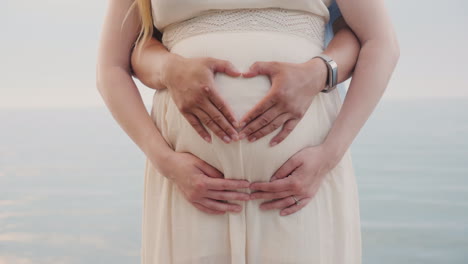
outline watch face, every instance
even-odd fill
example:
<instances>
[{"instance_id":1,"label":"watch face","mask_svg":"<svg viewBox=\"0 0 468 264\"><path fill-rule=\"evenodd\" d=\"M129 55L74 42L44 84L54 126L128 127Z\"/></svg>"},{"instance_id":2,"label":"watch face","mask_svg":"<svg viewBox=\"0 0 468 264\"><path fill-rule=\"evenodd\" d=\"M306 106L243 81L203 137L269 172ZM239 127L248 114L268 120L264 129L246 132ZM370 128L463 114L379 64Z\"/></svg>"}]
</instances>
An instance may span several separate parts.
<instances>
[{"instance_id":1,"label":"watch face","mask_svg":"<svg viewBox=\"0 0 468 264\"><path fill-rule=\"evenodd\" d=\"M338 66L336 62L332 60L332 61L329 62L330 67L331 71L329 73L331 76L330 81L329 83L332 88L332 89L337 85L338 71Z\"/></svg>"}]
</instances>

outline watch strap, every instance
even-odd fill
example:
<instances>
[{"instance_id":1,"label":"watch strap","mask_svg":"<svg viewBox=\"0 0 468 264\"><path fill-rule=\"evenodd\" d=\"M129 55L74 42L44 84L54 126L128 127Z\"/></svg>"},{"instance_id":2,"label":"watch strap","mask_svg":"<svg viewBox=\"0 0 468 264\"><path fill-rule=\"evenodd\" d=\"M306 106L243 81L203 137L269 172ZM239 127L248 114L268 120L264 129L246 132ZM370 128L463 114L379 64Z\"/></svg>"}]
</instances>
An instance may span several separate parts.
<instances>
[{"instance_id":1,"label":"watch strap","mask_svg":"<svg viewBox=\"0 0 468 264\"><path fill-rule=\"evenodd\" d=\"M320 54L312 58L319 58L323 60L326 64L328 69L328 77L327 84L326 88L321 91L327 93L331 91L336 88L337 82L337 72L338 68L336 63L332 58L325 54Z\"/></svg>"}]
</instances>

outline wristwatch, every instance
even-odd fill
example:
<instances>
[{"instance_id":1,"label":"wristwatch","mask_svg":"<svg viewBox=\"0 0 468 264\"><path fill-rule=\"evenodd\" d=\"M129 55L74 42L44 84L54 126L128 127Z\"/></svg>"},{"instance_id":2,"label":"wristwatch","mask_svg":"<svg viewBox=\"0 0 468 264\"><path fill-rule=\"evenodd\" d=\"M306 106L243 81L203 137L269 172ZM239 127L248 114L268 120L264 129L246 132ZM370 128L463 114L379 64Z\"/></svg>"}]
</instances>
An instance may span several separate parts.
<instances>
[{"instance_id":1,"label":"wristwatch","mask_svg":"<svg viewBox=\"0 0 468 264\"><path fill-rule=\"evenodd\" d=\"M326 93L327 93L331 91L336 88L337 83L338 67L338 66L334 60L327 55L324 54L320 54L312 58L319 58L323 60L326 64L328 69L328 78L326 88L320 91Z\"/></svg>"}]
</instances>

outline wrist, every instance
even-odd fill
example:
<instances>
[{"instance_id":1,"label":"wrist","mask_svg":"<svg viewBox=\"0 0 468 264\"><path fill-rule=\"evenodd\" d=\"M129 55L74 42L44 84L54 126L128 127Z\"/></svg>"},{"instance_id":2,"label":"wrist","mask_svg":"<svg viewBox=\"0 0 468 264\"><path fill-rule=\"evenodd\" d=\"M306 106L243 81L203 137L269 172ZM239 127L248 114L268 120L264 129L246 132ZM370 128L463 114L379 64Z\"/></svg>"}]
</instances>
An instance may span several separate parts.
<instances>
[{"instance_id":1,"label":"wrist","mask_svg":"<svg viewBox=\"0 0 468 264\"><path fill-rule=\"evenodd\" d=\"M325 88L327 84L328 76L328 68L325 62L319 58L313 58L305 62L305 66L309 74L313 72L311 81L314 82L314 87L318 87L319 91L319 92Z\"/></svg>"},{"instance_id":2,"label":"wrist","mask_svg":"<svg viewBox=\"0 0 468 264\"><path fill-rule=\"evenodd\" d=\"M146 155L153 165L159 172L164 173L167 171L166 168L175 153L175 151L167 144L165 140L158 142L157 137L153 135L153 137L145 142L148 142L144 151Z\"/></svg>"},{"instance_id":3,"label":"wrist","mask_svg":"<svg viewBox=\"0 0 468 264\"><path fill-rule=\"evenodd\" d=\"M332 141L325 139L320 146L321 146L325 154L324 154L330 161L330 165L333 167L337 164L339 163L343 156L346 151L346 147L345 149L342 145L340 145L338 141Z\"/></svg>"},{"instance_id":4,"label":"wrist","mask_svg":"<svg viewBox=\"0 0 468 264\"><path fill-rule=\"evenodd\" d=\"M185 59L185 58L177 54L169 52L170 53L167 53L163 60L161 70L160 81L166 88L170 87L171 72L172 72L179 67L181 67L177 65L184 65L182 64Z\"/></svg>"}]
</instances>

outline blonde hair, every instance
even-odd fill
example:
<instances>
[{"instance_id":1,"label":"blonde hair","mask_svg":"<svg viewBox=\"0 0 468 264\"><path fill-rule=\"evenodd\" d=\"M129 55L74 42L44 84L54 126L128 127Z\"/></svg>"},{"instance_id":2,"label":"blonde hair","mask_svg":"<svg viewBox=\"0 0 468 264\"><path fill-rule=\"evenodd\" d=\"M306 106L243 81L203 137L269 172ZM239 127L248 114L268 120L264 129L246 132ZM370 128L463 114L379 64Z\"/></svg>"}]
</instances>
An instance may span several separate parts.
<instances>
[{"instance_id":1,"label":"blonde hair","mask_svg":"<svg viewBox=\"0 0 468 264\"><path fill-rule=\"evenodd\" d=\"M151 0L135 0L130 7L123 21L122 26L125 21L130 13L135 7L138 8L139 15L140 19L140 26L141 26L139 34L133 46L136 47L139 53L143 44L149 40L150 40L153 35L153 22L152 9Z\"/></svg>"}]
</instances>

